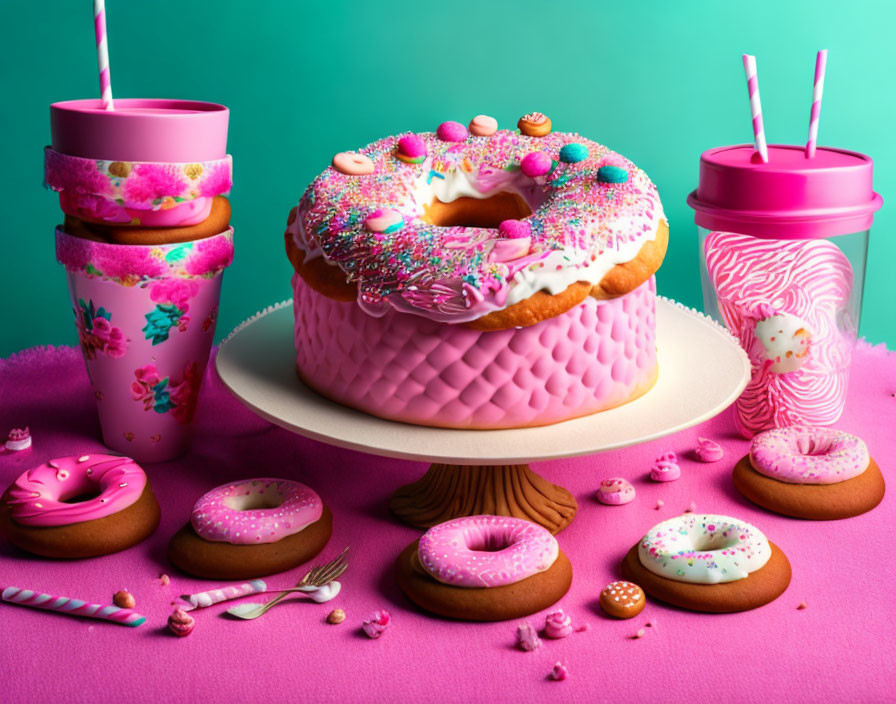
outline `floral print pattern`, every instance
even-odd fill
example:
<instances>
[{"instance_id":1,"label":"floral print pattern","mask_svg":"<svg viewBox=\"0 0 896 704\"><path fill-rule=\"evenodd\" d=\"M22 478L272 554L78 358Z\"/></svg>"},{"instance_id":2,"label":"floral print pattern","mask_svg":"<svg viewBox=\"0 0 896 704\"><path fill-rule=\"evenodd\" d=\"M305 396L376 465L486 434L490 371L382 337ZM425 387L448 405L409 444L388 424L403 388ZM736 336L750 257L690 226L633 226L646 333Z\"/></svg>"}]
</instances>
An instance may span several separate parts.
<instances>
[{"instance_id":1,"label":"floral print pattern","mask_svg":"<svg viewBox=\"0 0 896 704\"><path fill-rule=\"evenodd\" d=\"M190 424L195 412L201 380L199 365L195 362L189 362L184 369L182 381L174 383L169 376L162 378L155 364L149 364L135 370L135 379L131 384L131 395L134 400L142 403L145 411L153 411L160 414L169 413L180 424Z\"/></svg>"},{"instance_id":2,"label":"floral print pattern","mask_svg":"<svg viewBox=\"0 0 896 704\"><path fill-rule=\"evenodd\" d=\"M197 198L209 198L228 193L232 185L232 161L229 155L222 159L196 163L125 162L89 159L60 154L48 146L45 150L45 183L47 187L62 194L63 200L74 210L99 219L116 221L122 218L123 209L144 210L164 210Z\"/></svg>"},{"instance_id":3,"label":"floral print pattern","mask_svg":"<svg viewBox=\"0 0 896 704\"><path fill-rule=\"evenodd\" d=\"M82 298L78 300L78 307L74 311L77 330L82 350L86 360L95 359L98 353L103 353L112 358L119 358L125 355L127 347L127 342L120 328L111 325L111 313L102 307L96 308L93 299L86 301Z\"/></svg>"}]
</instances>

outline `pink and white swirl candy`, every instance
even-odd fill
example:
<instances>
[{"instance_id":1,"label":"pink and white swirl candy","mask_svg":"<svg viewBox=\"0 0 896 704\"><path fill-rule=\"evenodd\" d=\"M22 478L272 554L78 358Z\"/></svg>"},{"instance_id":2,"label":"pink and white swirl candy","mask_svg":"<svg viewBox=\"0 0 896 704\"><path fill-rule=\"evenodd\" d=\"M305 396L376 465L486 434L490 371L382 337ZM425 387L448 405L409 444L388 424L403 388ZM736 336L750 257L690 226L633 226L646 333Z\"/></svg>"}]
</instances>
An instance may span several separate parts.
<instances>
[{"instance_id":1,"label":"pink and white swirl candy","mask_svg":"<svg viewBox=\"0 0 896 704\"><path fill-rule=\"evenodd\" d=\"M846 481L862 474L869 466L870 458L866 445L860 438L835 429L794 426L787 428L773 429L761 433L753 438L749 455L751 464L757 472L782 482L798 484L832 484Z\"/></svg>"},{"instance_id":2,"label":"pink and white swirl candy","mask_svg":"<svg viewBox=\"0 0 896 704\"><path fill-rule=\"evenodd\" d=\"M856 329L848 308L853 289L853 273L849 262L837 246L825 240L791 241L765 240L735 233L711 232L705 243L706 265L724 321L737 337L750 357L752 368L751 381L736 403L738 428L746 438L764 429L800 424L826 425L837 421L843 408Z\"/></svg>"},{"instance_id":3,"label":"pink and white swirl candy","mask_svg":"<svg viewBox=\"0 0 896 704\"><path fill-rule=\"evenodd\" d=\"M496 587L516 583L550 568L558 558L559 548L556 539L543 527L522 519L500 516L480 515L455 519L430 528L419 541L418 556L422 567L437 581L457 587Z\"/></svg>"},{"instance_id":4,"label":"pink and white swirl candy","mask_svg":"<svg viewBox=\"0 0 896 704\"><path fill-rule=\"evenodd\" d=\"M3 601L24 606L62 613L74 616L86 617L113 622L131 627L138 627L146 621L145 617L130 609L120 608L114 605L92 604L82 600L36 592L32 590L13 587L5 587L0 595Z\"/></svg>"}]
</instances>

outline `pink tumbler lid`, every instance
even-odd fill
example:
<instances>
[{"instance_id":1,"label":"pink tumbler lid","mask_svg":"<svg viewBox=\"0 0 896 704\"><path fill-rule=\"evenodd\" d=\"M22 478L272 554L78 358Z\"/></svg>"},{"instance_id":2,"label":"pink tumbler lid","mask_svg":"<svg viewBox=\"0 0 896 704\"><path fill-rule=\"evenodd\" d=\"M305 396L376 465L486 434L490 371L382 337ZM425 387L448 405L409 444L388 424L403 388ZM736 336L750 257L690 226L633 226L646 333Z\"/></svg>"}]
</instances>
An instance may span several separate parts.
<instances>
[{"instance_id":1,"label":"pink tumbler lid","mask_svg":"<svg viewBox=\"0 0 896 704\"><path fill-rule=\"evenodd\" d=\"M182 163L217 160L225 157L229 110L221 104L197 101L162 99L115 99L115 111L104 110L98 98L54 103L50 106L52 149L63 154L90 159L141 162L167 162Z\"/></svg>"},{"instance_id":2,"label":"pink tumbler lid","mask_svg":"<svg viewBox=\"0 0 896 704\"><path fill-rule=\"evenodd\" d=\"M882 197L872 190L873 163L871 158L861 153L819 146L813 159L807 159L802 146L768 145L769 161L763 164L754 153L754 145L734 145L707 150L701 156L698 188L688 196L688 203L695 211L696 225L712 230L730 231L762 238L781 239L804 239L821 238L870 230L874 212L882 206Z\"/></svg>"}]
</instances>

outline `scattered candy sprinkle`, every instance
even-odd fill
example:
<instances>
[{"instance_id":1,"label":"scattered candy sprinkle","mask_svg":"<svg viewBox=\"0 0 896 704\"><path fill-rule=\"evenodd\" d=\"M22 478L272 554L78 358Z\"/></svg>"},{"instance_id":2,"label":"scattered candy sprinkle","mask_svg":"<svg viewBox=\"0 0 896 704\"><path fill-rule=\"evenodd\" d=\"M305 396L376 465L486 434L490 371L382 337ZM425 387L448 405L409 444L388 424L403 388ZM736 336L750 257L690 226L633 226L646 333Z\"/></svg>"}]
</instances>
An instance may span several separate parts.
<instances>
[{"instance_id":1,"label":"scattered candy sprinkle","mask_svg":"<svg viewBox=\"0 0 896 704\"><path fill-rule=\"evenodd\" d=\"M568 679L568 671L565 665L564 665L558 660L554 665L550 675L550 678L555 681L562 681Z\"/></svg>"},{"instance_id":2,"label":"scattered candy sprinkle","mask_svg":"<svg viewBox=\"0 0 896 704\"><path fill-rule=\"evenodd\" d=\"M158 580L161 586L165 587L170 585L170 578L167 574L163 573L159 576Z\"/></svg>"},{"instance_id":3,"label":"scattered candy sprinkle","mask_svg":"<svg viewBox=\"0 0 896 704\"><path fill-rule=\"evenodd\" d=\"M697 511L696 503L692 501L689 505L685 510L684 512L687 513L693 513Z\"/></svg>"},{"instance_id":4,"label":"scattered candy sprinkle","mask_svg":"<svg viewBox=\"0 0 896 704\"><path fill-rule=\"evenodd\" d=\"M803 610L807 608L807 603L804 601L800 603L797 608L799 610Z\"/></svg>"},{"instance_id":5,"label":"scattered candy sprinkle","mask_svg":"<svg viewBox=\"0 0 896 704\"><path fill-rule=\"evenodd\" d=\"M664 506L664 502L660 499L659 501L658 499L656 506L655 505L655 510L658 510Z\"/></svg>"},{"instance_id":6,"label":"scattered candy sprinkle","mask_svg":"<svg viewBox=\"0 0 896 704\"><path fill-rule=\"evenodd\" d=\"M113 596L113 604L119 608L132 609L136 607L136 601L133 595L127 589L116 592Z\"/></svg>"},{"instance_id":7,"label":"scattered candy sprinkle","mask_svg":"<svg viewBox=\"0 0 896 704\"><path fill-rule=\"evenodd\" d=\"M632 636L632 639L638 639L642 638L645 634L646 632L644 628L642 628L637 631L635 635Z\"/></svg>"},{"instance_id":8,"label":"scattered candy sprinkle","mask_svg":"<svg viewBox=\"0 0 896 704\"><path fill-rule=\"evenodd\" d=\"M385 610L378 610L372 614L369 618L362 623L362 629L367 636L372 639L376 639L380 637L386 629L391 624L391 616L389 612Z\"/></svg>"},{"instance_id":9,"label":"scattered candy sprinkle","mask_svg":"<svg viewBox=\"0 0 896 704\"><path fill-rule=\"evenodd\" d=\"M537 633L536 629L529 624L525 623L517 627L516 634L517 645L523 650L529 652L533 651L542 646L542 642Z\"/></svg>"},{"instance_id":10,"label":"scattered candy sprinkle","mask_svg":"<svg viewBox=\"0 0 896 704\"><path fill-rule=\"evenodd\" d=\"M573 631L570 617L564 613L563 609L558 610L547 614L544 631L547 638L558 639L568 637Z\"/></svg>"}]
</instances>

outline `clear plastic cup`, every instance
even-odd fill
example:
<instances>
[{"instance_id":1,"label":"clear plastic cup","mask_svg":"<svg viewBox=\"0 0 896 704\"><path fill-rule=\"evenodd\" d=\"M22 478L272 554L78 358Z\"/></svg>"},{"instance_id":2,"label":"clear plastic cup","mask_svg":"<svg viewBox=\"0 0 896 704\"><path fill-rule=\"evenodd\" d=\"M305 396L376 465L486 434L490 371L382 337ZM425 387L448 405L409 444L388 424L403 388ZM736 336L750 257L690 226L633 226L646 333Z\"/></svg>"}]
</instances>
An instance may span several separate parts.
<instances>
[{"instance_id":1,"label":"clear plastic cup","mask_svg":"<svg viewBox=\"0 0 896 704\"><path fill-rule=\"evenodd\" d=\"M737 429L747 438L767 428L801 424L830 425L838 420L844 408L853 352L858 333L871 219L883 201L872 189L872 159L858 153L819 147L814 158L806 158L802 147L770 145L768 164L755 159L751 144L711 149L701 156L700 184L687 200L696 211L704 311L730 329L750 357L752 370L750 383L735 404Z\"/></svg>"}]
</instances>

